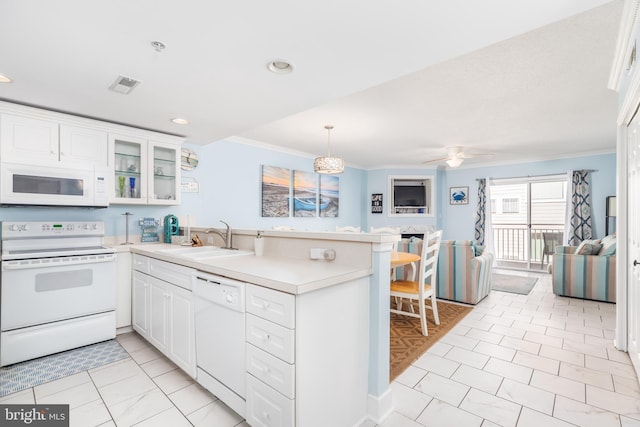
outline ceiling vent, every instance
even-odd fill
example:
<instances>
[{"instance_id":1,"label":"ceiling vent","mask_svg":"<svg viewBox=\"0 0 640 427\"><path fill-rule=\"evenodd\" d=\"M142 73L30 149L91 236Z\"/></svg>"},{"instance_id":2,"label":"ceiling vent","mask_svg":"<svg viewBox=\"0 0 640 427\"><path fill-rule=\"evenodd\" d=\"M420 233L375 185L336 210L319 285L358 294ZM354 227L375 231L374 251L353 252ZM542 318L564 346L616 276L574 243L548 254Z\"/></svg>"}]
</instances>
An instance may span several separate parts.
<instances>
[{"instance_id":1,"label":"ceiling vent","mask_svg":"<svg viewBox=\"0 0 640 427\"><path fill-rule=\"evenodd\" d=\"M141 82L132 78L120 75L109 88L111 90L118 93L125 94L129 94L137 85L141 83Z\"/></svg>"}]
</instances>

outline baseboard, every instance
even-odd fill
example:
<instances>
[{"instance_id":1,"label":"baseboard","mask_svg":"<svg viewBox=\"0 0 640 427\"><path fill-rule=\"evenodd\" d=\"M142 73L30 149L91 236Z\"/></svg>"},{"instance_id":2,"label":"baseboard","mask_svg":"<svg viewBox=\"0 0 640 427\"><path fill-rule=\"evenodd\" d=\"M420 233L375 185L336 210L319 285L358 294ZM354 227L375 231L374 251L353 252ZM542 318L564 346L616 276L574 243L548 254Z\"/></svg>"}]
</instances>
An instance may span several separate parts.
<instances>
[{"instance_id":1,"label":"baseboard","mask_svg":"<svg viewBox=\"0 0 640 427\"><path fill-rule=\"evenodd\" d=\"M393 404L392 391L390 387L380 396L374 396L370 394L368 395L367 408L368 417L378 425L382 423L394 410Z\"/></svg>"},{"instance_id":2,"label":"baseboard","mask_svg":"<svg viewBox=\"0 0 640 427\"><path fill-rule=\"evenodd\" d=\"M116 335L124 334L126 333L133 332L133 330L132 326L124 326L126 327L121 327L116 329Z\"/></svg>"}]
</instances>

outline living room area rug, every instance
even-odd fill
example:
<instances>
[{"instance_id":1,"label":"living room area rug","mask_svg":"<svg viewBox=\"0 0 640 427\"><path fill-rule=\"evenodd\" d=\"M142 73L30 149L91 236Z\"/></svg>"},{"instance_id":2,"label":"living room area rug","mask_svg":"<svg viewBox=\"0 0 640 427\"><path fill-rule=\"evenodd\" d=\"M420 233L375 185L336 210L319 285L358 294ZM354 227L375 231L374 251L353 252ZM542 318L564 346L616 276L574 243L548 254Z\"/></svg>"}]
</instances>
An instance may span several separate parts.
<instances>
[{"instance_id":1,"label":"living room area rug","mask_svg":"<svg viewBox=\"0 0 640 427\"><path fill-rule=\"evenodd\" d=\"M537 282L538 278L495 273L493 273L492 276L491 290L506 292L524 295L528 295Z\"/></svg>"},{"instance_id":2,"label":"living room area rug","mask_svg":"<svg viewBox=\"0 0 640 427\"><path fill-rule=\"evenodd\" d=\"M421 330L420 319L391 313L390 330L390 381L392 381L414 362L445 334L450 330L472 310L473 306L445 302L438 300L437 303L440 325L435 325L432 311L427 309L427 318L428 336L423 336Z\"/></svg>"}]
</instances>

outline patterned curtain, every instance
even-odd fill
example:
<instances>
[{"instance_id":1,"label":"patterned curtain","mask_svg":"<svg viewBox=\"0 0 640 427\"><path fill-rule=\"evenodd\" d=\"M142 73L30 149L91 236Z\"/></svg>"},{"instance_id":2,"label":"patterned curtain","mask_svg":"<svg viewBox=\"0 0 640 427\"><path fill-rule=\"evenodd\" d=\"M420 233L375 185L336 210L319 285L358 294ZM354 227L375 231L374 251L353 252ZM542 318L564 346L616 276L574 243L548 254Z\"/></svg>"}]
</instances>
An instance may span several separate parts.
<instances>
[{"instance_id":1,"label":"patterned curtain","mask_svg":"<svg viewBox=\"0 0 640 427\"><path fill-rule=\"evenodd\" d=\"M484 245L485 241L486 207L486 179L478 179L478 202L475 223L475 239L480 245Z\"/></svg>"},{"instance_id":2,"label":"patterned curtain","mask_svg":"<svg viewBox=\"0 0 640 427\"><path fill-rule=\"evenodd\" d=\"M568 180L571 184L571 191L567 191L567 218L565 226L565 236L567 236L567 243L571 246L577 246L584 240L592 238L591 212L590 175L590 171L578 170L568 172Z\"/></svg>"}]
</instances>

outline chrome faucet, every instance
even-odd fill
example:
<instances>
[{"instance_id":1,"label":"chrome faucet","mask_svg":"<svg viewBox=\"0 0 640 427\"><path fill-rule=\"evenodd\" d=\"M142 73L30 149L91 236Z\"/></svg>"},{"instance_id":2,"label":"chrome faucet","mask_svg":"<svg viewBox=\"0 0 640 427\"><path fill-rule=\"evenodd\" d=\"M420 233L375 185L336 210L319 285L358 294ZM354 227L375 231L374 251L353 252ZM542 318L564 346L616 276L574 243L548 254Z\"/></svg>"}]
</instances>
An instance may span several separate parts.
<instances>
[{"instance_id":1,"label":"chrome faucet","mask_svg":"<svg viewBox=\"0 0 640 427\"><path fill-rule=\"evenodd\" d=\"M221 220L220 222L226 225L226 233L224 234L220 231L213 229L207 229L206 228L205 233L213 233L217 234L222 238L225 245L221 248L226 249L235 249L237 248L233 248L232 241L232 230L229 224L224 221Z\"/></svg>"}]
</instances>

